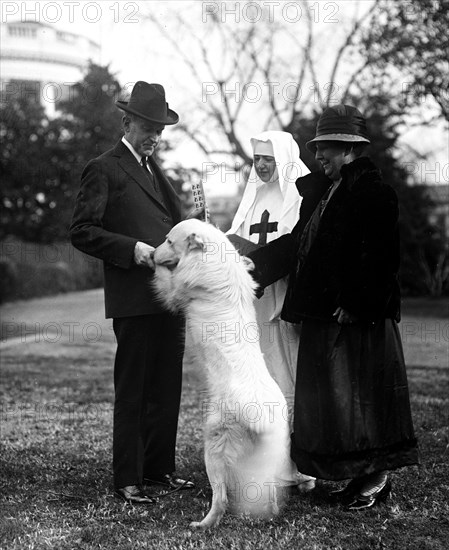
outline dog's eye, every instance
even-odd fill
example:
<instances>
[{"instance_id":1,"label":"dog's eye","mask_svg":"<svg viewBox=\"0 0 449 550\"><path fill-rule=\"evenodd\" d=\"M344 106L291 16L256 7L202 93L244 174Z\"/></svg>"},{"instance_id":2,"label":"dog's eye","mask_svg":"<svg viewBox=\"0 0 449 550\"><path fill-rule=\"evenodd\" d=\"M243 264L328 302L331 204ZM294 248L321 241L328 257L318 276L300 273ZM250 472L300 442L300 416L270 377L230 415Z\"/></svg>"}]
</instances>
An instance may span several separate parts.
<instances>
[{"instance_id":1,"label":"dog's eye","mask_svg":"<svg viewBox=\"0 0 449 550\"><path fill-rule=\"evenodd\" d=\"M172 246L173 243L172 242L170 239L167 239L167 244L170 246Z\"/></svg>"}]
</instances>

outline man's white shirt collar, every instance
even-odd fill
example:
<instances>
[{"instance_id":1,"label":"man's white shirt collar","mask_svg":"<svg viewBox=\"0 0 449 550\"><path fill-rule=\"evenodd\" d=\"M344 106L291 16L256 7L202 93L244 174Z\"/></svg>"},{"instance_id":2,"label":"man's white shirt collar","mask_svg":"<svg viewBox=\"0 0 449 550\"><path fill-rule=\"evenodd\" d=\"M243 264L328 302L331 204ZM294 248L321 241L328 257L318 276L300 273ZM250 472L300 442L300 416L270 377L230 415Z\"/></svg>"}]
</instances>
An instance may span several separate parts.
<instances>
[{"instance_id":1,"label":"man's white shirt collar","mask_svg":"<svg viewBox=\"0 0 449 550\"><path fill-rule=\"evenodd\" d=\"M139 164L141 164L142 156L137 153L133 147L125 137L124 135L121 140L124 144L130 151L136 159L137 160Z\"/></svg>"}]
</instances>

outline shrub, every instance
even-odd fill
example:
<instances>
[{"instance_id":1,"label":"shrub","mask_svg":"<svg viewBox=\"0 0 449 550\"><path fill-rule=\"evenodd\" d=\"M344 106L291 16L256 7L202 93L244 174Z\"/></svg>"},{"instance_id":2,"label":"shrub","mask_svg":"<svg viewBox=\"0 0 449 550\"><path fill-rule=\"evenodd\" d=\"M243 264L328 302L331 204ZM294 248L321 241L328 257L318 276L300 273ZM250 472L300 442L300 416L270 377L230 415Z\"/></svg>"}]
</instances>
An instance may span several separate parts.
<instances>
[{"instance_id":1,"label":"shrub","mask_svg":"<svg viewBox=\"0 0 449 550\"><path fill-rule=\"evenodd\" d=\"M0 303L10 300L14 299L16 295L18 286L18 270L16 264L9 258L5 257L0 259Z\"/></svg>"},{"instance_id":2,"label":"shrub","mask_svg":"<svg viewBox=\"0 0 449 550\"><path fill-rule=\"evenodd\" d=\"M102 261L87 256L72 247L69 243L45 244L26 242L9 237L0 244L0 274L2 282L0 289L0 302L31 298L94 288L103 287L103 278Z\"/></svg>"}]
</instances>

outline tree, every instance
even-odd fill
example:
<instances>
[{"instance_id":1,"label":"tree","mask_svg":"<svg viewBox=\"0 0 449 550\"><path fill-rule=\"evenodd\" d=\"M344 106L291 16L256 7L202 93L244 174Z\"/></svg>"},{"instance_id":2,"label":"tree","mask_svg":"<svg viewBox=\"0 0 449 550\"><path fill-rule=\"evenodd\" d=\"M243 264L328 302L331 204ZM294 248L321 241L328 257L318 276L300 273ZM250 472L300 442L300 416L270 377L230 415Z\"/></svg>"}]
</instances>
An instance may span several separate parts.
<instances>
[{"instance_id":1,"label":"tree","mask_svg":"<svg viewBox=\"0 0 449 550\"><path fill-rule=\"evenodd\" d=\"M370 66L373 80L379 82L378 93L387 96L390 89L400 90L395 97L391 97L388 111L383 110L393 126L394 141L389 146L394 149L399 133L399 123L412 112L419 120L418 124L431 124L442 119L447 126L449 110L449 65L447 55L449 47L447 32L449 0L399 0L395 2L382 0L379 4L379 16L373 19L371 24L365 28L359 45ZM449 252L445 224L431 219L435 206L427 188L418 181L413 181L414 185L396 185L401 205L402 261L402 282L408 292L416 294L442 295L449 277ZM385 172L394 180L407 181L411 179L394 159L382 158L381 162Z\"/></svg>"},{"instance_id":2,"label":"tree","mask_svg":"<svg viewBox=\"0 0 449 550\"><path fill-rule=\"evenodd\" d=\"M398 196L400 207L399 226L401 237L401 264L400 275L401 287L406 294L418 295L429 294L434 295L442 292L443 284L437 287L434 282L439 276L441 252L446 250L446 263L449 258L447 251L439 240L441 236L438 227L430 221L428 213L433 205L423 186L408 186L408 172L394 153L400 134L399 116L393 116L390 102L383 96L372 95L364 99L370 106L366 113L371 142L368 151L369 156L377 166L381 168L384 182L392 186ZM312 118L298 117L291 128L287 128L302 147L302 151L307 151L305 143L314 137L316 125L321 112L315 112ZM311 169L317 168L312 154L308 152L301 156ZM350 103L361 108L361 101L356 98L350 98ZM300 133L295 133L295 128L302 128Z\"/></svg>"},{"instance_id":3,"label":"tree","mask_svg":"<svg viewBox=\"0 0 449 550\"><path fill-rule=\"evenodd\" d=\"M248 129L248 121L256 120L259 130L266 128L284 129L292 126L298 115L344 99L364 78L367 68L362 57L355 58L363 27L373 18L380 0L370 0L362 10L348 8L342 3L340 17L346 18L344 22L331 11L334 3L328 3L317 12L317 3L302 0L296 3L300 10L300 19L296 25L292 25L282 4L272 12L270 6L260 7L259 16L246 11L246 19L235 24L235 18L226 17L226 10L241 10L239 2L217 3L218 11L204 14L202 24L198 27L192 17L197 3L185 2L183 9L178 6L170 12L170 20L176 22L176 31L168 30L159 17L153 3L143 15L152 27L151 37L157 32L173 56L182 61L186 70L179 76L179 86L184 86L187 104L179 129L194 141L205 156L222 155L228 158L230 166L237 164L241 166L251 162L246 141L242 136ZM323 64L322 46L327 44L328 32L332 32L333 42L332 52ZM352 67L349 75L341 76L343 65Z\"/></svg>"},{"instance_id":4,"label":"tree","mask_svg":"<svg viewBox=\"0 0 449 550\"><path fill-rule=\"evenodd\" d=\"M413 106L421 106L426 99L431 98L444 120L449 121L449 64L448 60L449 42L447 30L448 26L449 0L397 0L393 3L389 0L381 0L378 7L379 14L363 31L360 45L372 70L381 74L389 71L391 80L395 78L401 81L403 108L406 109ZM398 73L393 75L391 69Z\"/></svg>"},{"instance_id":5,"label":"tree","mask_svg":"<svg viewBox=\"0 0 449 550\"><path fill-rule=\"evenodd\" d=\"M18 97L13 96L2 104L0 134L2 138L1 166L2 188L0 198L2 206L0 239L11 234L28 241L43 242L66 241L81 174L87 162L113 146L122 136L121 121L123 114L114 104L121 94L120 84L107 66L101 66L91 63L83 79L71 88L69 99L58 104L58 116L52 120L48 117L42 105L32 96L23 94ZM177 167L168 171L169 178L184 202L188 203L189 191L183 188L184 182L190 180L186 171ZM170 147L164 140L156 155L161 164Z\"/></svg>"},{"instance_id":6,"label":"tree","mask_svg":"<svg viewBox=\"0 0 449 550\"><path fill-rule=\"evenodd\" d=\"M432 97L440 110L433 108L432 118L447 117L445 98L447 99L447 0L399 0L395 2L384 0L339 4L340 11L336 19L332 14L312 11L334 3L313 3L301 0L302 16L295 26L284 19L270 16L269 7L259 12L257 19L248 14L235 25L235 16L226 17L224 11L239 11L240 3L213 3L201 26L194 25L194 5L186 1L184 11L178 9L170 15L177 24L177 31L167 30L152 6L148 7L146 17L154 32L158 32L173 56L183 61L185 70L181 77L188 103L180 129L212 160L227 156L230 166L242 167L251 163L246 140L249 122L256 120L258 129L278 129L291 132L300 146L302 160L312 169L316 167L314 157L305 149L305 143L314 136L317 118L325 106L341 102L355 104L366 114L373 136L371 156L383 169L385 179L396 189L401 201L401 225L403 237L403 284L409 293L431 292L428 282L441 264L434 244L441 241L429 220L431 204L422 188L407 185L410 178L397 156L399 135L409 121L410 105L415 105L422 122L429 111L417 99L416 86L422 86L426 97ZM410 83L405 91L403 85L406 81Z\"/></svg>"},{"instance_id":7,"label":"tree","mask_svg":"<svg viewBox=\"0 0 449 550\"><path fill-rule=\"evenodd\" d=\"M71 148L70 155L77 155L70 158L71 163L77 166L84 165L86 161L99 155L114 145L121 135L121 120L123 113L115 106L115 100L119 99L121 88L119 82L110 71L108 66L100 66L90 62L85 76L81 81L72 86L70 93L70 98L59 105L61 111L59 124L62 120L68 133L65 145Z\"/></svg>"},{"instance_id":8,"label":"tree","mask_svg":"<svg viewBox=\"0 0 449 550\"><path fill-rule=\"evenodd\" d=\"M169 11L170 28L160 19L156 1L151 3L142 14L151 28L152 43L162 44L169 63L172 57L181 60L183 65L178 84L185 92L184 114L179 129L195 142L205 156L217 158L227 158L230 166L251 163L245 136L252 121L257 121L258 130L291 128L298 116L355 97L364 98L373 91L390 99L397 117L406 120L411 102L416 105L422 121L429 105L422 105L422 93L431 96L441 108L439 112L432 111L431 118L447 117L447 10L449 0L368 0L364 2L319 3L302 0L294 3L300 11L295 25L282 3L275 7L250 3L246 9L238 2L184 3ZM362 109L369 106L362 100Z\"/></svg>"},{"instance_id":9,"label":"tree","mask_svg":"<svg viewBox=\"0 0 449 550\"><path fill-rule=\"evenodd\" d=\"M88 160L99 154L114 144L120 134L120 115L113 102L118 96L121 87L107 68L91 64L83 80L72 88L69 100L60 105L61 111L55 120L48 117L42 105L29 95L12 96L1 108L1 133L3 145L1 156L1 171L2 181L1 202L3 207L1 236L15 235L29 241L50 242L66 239L82 169Z\"/></svg>"},{"instance_id":10,"label":"tree","mask_svg":"<svg viewBox=\"0 0 449 550\"><path fill-rule=\"evenodd\" d=\"M59 105L60 115L55 124L64 126L64 138L59 141L59 153L64 159L65 167L70 170L72 185L66 199L70 199L71 209L79 184L80 176L85 165L88 161L106 151L116 143L121 135L121 113L115 105L115 100L119 98L121 88L119 82L106 66L99 66L91 62L83 79L71 88L69 99Z\"/></svg>"},{"instance_id":11,"label":"tree","mask_svg":"<svg viewBox=\"0 0 449 550\"><path fill-rule=\"evenodd\" d=\"M400 279L402 290L409 295L435 295L434 285L431 281L437 269L437 258L439 254L435 247L440 231L439 227L431 222L429 214L434 206L424 186L414 185L409 185L409 174L403 164L395 153L401 130L401 119L398 113L392 111L391 101L383 96L369 97L370 108L367 113L371 139L370 156L376 165L380 167L382 172L384 181L395 189L399 200L399 226L401 238L401 260Z\"/></svg>"},{"instance_id":12,"label":"tree","mask_svg":"<svg viewBox=\"0 0 449 550\"><path fill-rule=\"evenodd\" d=\"M9 99L1 108L1 133L3 146L1 156L1 173L2 181L1 202L3 207L1 218L1 238L11 233L29 240L44 241L52 236L57 229L58 208L64 200L64 187L67 183L66 174L58 175L58 158L54 156L55 145L62 132L50 122L42 106L32 98L23 95Z\"/></svg>"}]
</instances>

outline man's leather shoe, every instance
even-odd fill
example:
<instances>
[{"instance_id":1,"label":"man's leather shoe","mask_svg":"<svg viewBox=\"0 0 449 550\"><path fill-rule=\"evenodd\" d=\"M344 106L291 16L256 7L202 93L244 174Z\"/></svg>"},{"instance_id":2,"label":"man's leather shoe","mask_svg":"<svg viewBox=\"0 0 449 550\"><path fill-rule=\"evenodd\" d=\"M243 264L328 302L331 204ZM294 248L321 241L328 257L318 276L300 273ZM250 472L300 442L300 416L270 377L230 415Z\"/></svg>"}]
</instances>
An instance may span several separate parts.
<instances>
[{"instance_id":1,"label":"man's leather shoe","mask_svg":"<svg viewBox=\"0 0 449 550\"><path fill-rule=\"evenodd\" d=\"M188 480L184 480L175 476L175 474L169 473L164 474L152 475L144 478L144 483L148 485L162 485L171 489L171 490L182 489L193 489L195 486L193 482Z\"/></svg>"},{"instance_id":2,"label":"man's leather shoe","mask_svg":"<svg viewBox=\"0 0 449 550\"><path fill-rule=\"evenodd\" d=\"M142 487L136 485L132 485L116 489L113 495L122 499L126 502L133 504L154 504L158 500L149 496L143 491Z\"/></svg>"}]
</instances>

